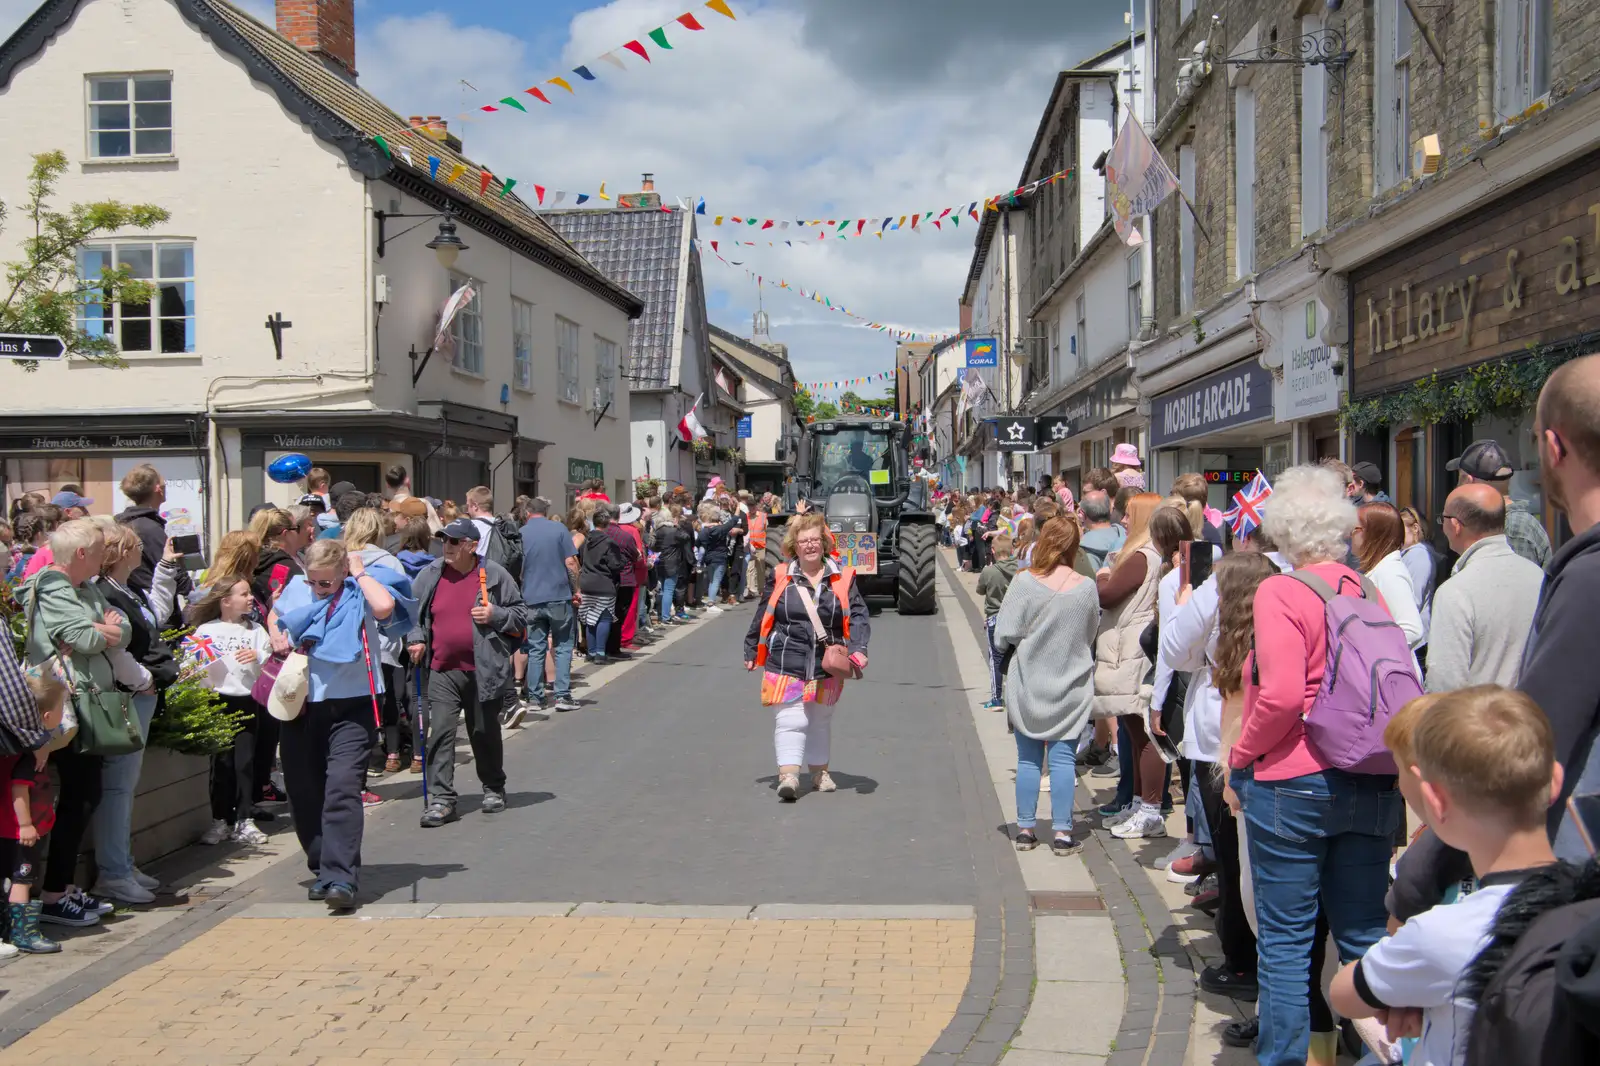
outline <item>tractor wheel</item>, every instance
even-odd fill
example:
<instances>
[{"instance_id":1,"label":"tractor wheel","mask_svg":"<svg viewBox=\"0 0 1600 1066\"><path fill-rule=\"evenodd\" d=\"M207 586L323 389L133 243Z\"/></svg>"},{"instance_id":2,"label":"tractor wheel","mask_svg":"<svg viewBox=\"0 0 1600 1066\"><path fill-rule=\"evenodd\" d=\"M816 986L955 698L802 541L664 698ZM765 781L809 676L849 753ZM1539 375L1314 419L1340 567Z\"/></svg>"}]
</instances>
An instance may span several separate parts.
<instances>
[{"instance_id":1,"label":"tractor wheel","mask_svg":"<svg viewBox=\"0 0 1600 1066\"><path fill-rule=\"evenodd\" d=\"M899 569L897 595L897 611L903 615L933 614L937 610L935 576L937 545L936 527L930 524L900 525L899 532Z\"/></svg>"}]
</instances>

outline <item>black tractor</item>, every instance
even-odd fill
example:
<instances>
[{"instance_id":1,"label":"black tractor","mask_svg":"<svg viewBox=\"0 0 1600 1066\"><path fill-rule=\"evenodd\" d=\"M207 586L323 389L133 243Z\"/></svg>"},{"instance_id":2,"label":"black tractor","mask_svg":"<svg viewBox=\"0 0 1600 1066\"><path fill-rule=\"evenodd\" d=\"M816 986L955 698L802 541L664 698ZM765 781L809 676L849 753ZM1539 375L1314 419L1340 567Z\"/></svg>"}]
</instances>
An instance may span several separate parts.
<instances>
[{"instance_id":1,"label":"black tractor","mask_svg":"<svg viewBox=\"0 0 1600 1066\"><path fill-rule=\"evenodd\" d=\"M844 563L855 568L865 596L894 598L899 614L931 614L937 611L935 572L938 539L927 482L914 471L909 457L910 425L898 421L862 418L820 421L807 425L799 456L799 471L786 485L784 513L773 516L767 542L768 565L777 565L781 557L782 525L803 506L824 512Z\"/></svg>"}]
</instances>

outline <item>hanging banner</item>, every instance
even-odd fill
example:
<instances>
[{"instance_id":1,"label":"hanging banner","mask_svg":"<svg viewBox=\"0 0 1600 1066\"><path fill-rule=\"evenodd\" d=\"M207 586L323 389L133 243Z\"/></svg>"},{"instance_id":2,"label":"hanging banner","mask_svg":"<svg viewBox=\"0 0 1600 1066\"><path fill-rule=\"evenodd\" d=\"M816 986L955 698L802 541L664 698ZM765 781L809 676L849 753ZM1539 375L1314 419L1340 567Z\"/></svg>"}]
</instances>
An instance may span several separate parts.
<instances>
[{"instance_id":1,"label":"hanging banner","mask_svg":"<svg viewBox=\"0 0 1600 1066\"><path fill-rule=\"evenodd\" d=\"M992 337L985 338L970 338L965 341L966 367L998 367L997 356L998 345L996 339Z\"/></svg>"},{"instance_id":2,"label":"hanging banner","mask_svg":"<svg viewBox=\"0 0 1600 1066\"><path fill-rule=\"evenodd\" d=\"M1125 244L1136 247L1144 242L1142 236L1134 226L1134 218L1149 214L1179 187L1177 179L1149 138L1141 123L1130 113L1107 158L1105 169L1116 231Z\"/></svg>"}]
</instances>

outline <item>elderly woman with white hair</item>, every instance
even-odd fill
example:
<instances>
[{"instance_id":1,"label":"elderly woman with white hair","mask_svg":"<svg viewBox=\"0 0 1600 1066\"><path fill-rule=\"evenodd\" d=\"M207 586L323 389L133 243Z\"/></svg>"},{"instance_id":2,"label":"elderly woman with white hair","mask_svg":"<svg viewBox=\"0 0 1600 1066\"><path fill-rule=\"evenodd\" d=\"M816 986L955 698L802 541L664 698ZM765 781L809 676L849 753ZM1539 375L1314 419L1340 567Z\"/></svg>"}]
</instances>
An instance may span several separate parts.
<instances>
[{"instance_id":1,"label":"elderly woman with white hair","mask_svg":"<svg viewBox=\"0 0 1600 1066\"><path fill-rule=\"evenodd\" d=\"M1261 1064L1306 1063L1310 1038L1309 968L1320 898L1343 961L1354 961L1387 932L1385 901L1392 841L1403 808L1394 775L1355 773L1337 768L1307 737L1304 722L1322 683L1329 655L1324 602L1316 590L1291 575L1274 575L1262 582L1254 598L1254 649L1242 668L1245 682L1240 736L1229 753L1230 783L1247 825L1259 930L1260 1031L1257 1052ZM1280 474L1264 518L1264 531L1294 566L1296 575L1318 577L1339 595L1364 596L1363 577L1343 563L1358 516L1337 473L1324 467L1298 466Z\"/></svg>"}]
</instances>

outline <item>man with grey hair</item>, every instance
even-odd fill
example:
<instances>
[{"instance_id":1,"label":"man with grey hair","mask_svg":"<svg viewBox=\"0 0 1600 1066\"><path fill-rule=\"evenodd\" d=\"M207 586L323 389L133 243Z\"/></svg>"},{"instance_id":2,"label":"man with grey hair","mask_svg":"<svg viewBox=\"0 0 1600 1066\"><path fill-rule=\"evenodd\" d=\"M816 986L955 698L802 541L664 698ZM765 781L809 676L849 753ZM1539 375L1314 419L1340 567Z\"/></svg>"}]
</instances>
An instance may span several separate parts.
<instances>
[{"instance_id":1,"label":"man with grey hair","mask_svg":"<svg viewBox=\"0 0 1600 1066\"><path fill-rule=\"evenodd\" d=\"M530 517L521 530L523 553L521 580L524 603L527 607L527 634L519 664L517 695L525 702L517 709L525 713L529 706L542 709L545 691L545 662L547 649L553 649L556 710L569 711L579 708L571 694L571 664L575 641L578 564L578 552L567 526L550 518L551 500L538 495L529 502Z\"/></svg>"},{"instance_id":2,"label":"man with grey hair","mask_svg":"<svg viewBox=\"0 0 1600 1066\"><path fill-rule=\"evenodd\" d=\"M1080 544L1080 550L1088 559L1095 571L1105 567L1107 558L1121 547L1126 537L1126 530L1121 524L1112 522L1112 501L1104 491L1096 489L1085 493L1080 502L1084 530Z\"/></svg>"},{"instance_id":3,"label":"man with grey hair","mask_svg":"<svg viewBox=\"0 0 1600 1066\"><path fill-rule=\"evenodd\" d=\"M1440 514L1444 534L1452 550L1459 555L1451 576L1435 592L1426 676L1426 691L1441 692L1482 684L1517 685L1524 648L1536 612L1543 580L1542 569L1517 553L1506 537L1507 509L1499 491L1488 483L1469 482L1451 491Z\"/></svg>"}]
</instances>

